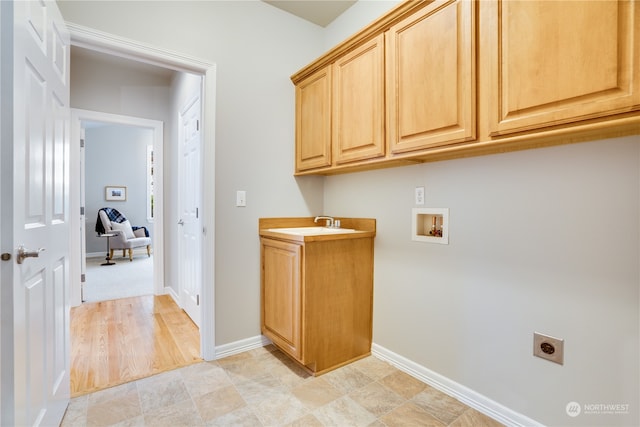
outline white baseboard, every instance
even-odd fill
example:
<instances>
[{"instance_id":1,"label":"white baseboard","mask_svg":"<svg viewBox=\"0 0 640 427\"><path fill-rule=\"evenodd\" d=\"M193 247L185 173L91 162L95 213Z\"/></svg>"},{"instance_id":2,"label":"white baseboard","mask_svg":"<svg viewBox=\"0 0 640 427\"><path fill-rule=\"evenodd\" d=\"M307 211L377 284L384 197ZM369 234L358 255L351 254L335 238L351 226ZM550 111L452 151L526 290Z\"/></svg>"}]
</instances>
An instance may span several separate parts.
<instances>
[{"instance_id":1,"label":"white baseboard","mask_svg":"<svg viewBox=\"0 0 640 427\"><path fill-rule=\"evenodd\" d=\"M543 425L494 401L456 382L387 349L374 343L372 346L372 354L377 357L392 364L402 371L444 393L453 397L480 412L490 417L507 426L541 426Z\"/></svg>"},{"instance_id":2,"label":"white baseboard","mask_svg":"<svg viewBox=\"0 0 640 427\"><path fill-rule=\"evenodd\" d=\"M170 286L166 286L162 288L162 294L165 294L170 295L178 307L182 308L180 304L180 303L178 295L173 288L169 287Z\"/></svg>"},{"instance_id":3,"label":"white baseboard","mask_svg":"<svg viewBox=\"0 0 640 427\"><path fill-rule=\"evenodd\" d=\"M100 251L102 252L98 252L86 253L85 256L87 258L104 258L106 255L106 251Z\"/></svg>"},{"instance_id":4,"label":"white baseboard","mask_svg":"<svg viewBox=\"0 0 640 427\"><path fill-rule=\"evenodd\" d=\"M254 349L266 346L272 342L269 339L261 335L253 337L218 346L215 349L215 359L220 359Z\"/></svg>"},{"instance_id":5,"label":"white baseboard","mask_svg":"<svg viewBox=\"0 0 640 427\"><path fill-rule=\"evenodd\" d=\"M85 254L85 258L105 258L107 253L106 249L105 251L87 253ZM133 254L139 253L137 252L146 254L146 247L141 247L139 248L135 248L133 252L135 253ZM114 250L114 259L117 252L115 251L121 251L121 249L119 250ZM153 250L152 253L153 255Z\"/></svg>"}]
</instances>

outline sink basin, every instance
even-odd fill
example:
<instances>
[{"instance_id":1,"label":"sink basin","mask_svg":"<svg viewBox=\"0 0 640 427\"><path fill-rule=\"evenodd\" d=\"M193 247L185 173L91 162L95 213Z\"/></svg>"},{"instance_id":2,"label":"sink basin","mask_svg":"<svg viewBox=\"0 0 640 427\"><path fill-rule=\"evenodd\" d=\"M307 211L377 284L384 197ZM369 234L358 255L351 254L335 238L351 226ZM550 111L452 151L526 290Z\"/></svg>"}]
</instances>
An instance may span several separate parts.
<instances>
[{"instance_id":1,"label":"sink basin","mask_svg":"<svg viewBox=\"0 0 640 427\"><path fill-rule=\"evenodd\" d=\"M293 228L276 228L268 229L268 231L277 232L296 235L307 236L314 235L337 234L342 234L355 232L357 230L351 229L339 228L317 227L295 227Z\"/></svg>"}]
</instances>

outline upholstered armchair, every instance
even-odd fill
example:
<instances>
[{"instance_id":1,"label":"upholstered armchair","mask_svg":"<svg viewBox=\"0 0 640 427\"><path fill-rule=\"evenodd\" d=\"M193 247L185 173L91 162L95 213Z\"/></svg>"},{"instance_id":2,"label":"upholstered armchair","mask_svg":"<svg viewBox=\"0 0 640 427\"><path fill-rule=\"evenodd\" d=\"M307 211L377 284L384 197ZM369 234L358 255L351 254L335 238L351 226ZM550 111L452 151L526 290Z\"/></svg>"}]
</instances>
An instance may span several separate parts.
<instances>
[{"instance_id":1,"label":"upholstered armchair","mask_svg":"<svg viewBox=\"0 0 640 427\"><path fill-rule=\"evenodd\" d=\"M151 256L151 240L145 227L132 227L127 219L116 210L111 208L104 208L99 210L98 221L102 227L96 224L96 230L100 233L109 233L116 234L110 240L110 249L109 258L113 259L114 250L123 250L123 258L127 251L131 262L133 259L133 249L146 246L148 256Z\"/></svg>"}]
</instances>

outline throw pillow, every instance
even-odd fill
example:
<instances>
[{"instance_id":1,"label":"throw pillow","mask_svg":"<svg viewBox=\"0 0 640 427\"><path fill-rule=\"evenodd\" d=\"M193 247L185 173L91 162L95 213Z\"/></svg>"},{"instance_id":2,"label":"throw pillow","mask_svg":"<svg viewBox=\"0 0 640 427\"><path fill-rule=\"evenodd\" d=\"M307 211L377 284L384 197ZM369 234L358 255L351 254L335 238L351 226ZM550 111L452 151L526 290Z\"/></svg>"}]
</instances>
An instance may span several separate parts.
<instances>
[{"instance_id":1,"label":"throw pillow","mask_svg":"<svg viewBox=\"0 0 640 427\"><path fill-rule=\"evenodd\" d=\"M134 234L131 226L129 221L127 220L121 223L112 222L111 225L112 229L116 231L121 230L124 232L124 235L127 240L130 239L135 238L135 234Z\"/></svg>"}]
</instances>

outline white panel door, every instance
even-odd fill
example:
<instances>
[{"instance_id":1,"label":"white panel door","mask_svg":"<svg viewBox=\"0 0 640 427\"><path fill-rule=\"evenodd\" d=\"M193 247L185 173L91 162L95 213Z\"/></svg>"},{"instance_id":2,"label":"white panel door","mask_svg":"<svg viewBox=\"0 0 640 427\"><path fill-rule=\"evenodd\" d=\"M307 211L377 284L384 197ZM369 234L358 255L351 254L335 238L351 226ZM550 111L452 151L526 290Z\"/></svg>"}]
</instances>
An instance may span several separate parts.
<instances>
[{"instance_id":1,"label":"white panel door","mask_svg":"<svg viewBox=\"0 0 640 427\"><path fill-rule=\"evenodd\" d=\"M180 115L180 162L179 185L180 189L179 206L179 228L180 250L179 258L180 272L180 303L182 307L198 327L200 327L200 302L201 276L201 245L202 229L199 210L200 202L200 148L201 142L200 121L201 101L198 95L184 107Z\"/></svg>"},{"instance_id":2,"label":"white panel door","mask_svg":"<svg viewBox=\"0 0 640 427\"><path fill-rule=\"evenodd\" d=\"M8 57L2 50L2 176L2 251L5 255L2 262L1 330L2 354L0 373L2 384L2 406L0 425L59 425L69 400L69 222L69 35L54 1L31 1L1 2L2 34L3 48L10 39L14 54ZM24 246L29 257L20 260L18 246Z\"/></svg>"}]
</instances>

